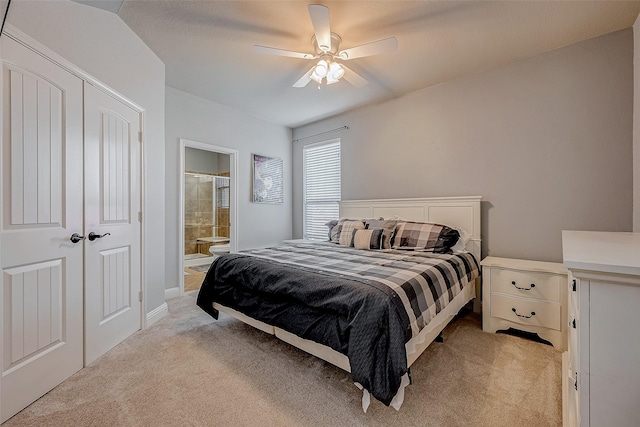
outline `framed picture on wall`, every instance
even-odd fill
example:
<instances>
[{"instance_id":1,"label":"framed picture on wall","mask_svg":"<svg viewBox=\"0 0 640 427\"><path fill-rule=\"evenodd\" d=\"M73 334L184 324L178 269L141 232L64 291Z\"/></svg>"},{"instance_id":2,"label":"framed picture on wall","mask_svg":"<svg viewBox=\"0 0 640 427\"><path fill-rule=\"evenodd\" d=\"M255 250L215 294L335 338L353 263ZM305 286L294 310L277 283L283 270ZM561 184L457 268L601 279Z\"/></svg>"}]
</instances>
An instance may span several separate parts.
<instances>
[{"instance_id":1,"label":"framed picture on wall","mask_svg":"<svg viewBox=\"0 0 640 427\"><path fill-rule=\"evenodd\" d=\"M255 203L262 203L279 204L283 203L283 163L282 159L269 157L255 154L252 154L253 172L253 185L252 189L253 196L252 201Z\"/></svg>"}]
</instances>

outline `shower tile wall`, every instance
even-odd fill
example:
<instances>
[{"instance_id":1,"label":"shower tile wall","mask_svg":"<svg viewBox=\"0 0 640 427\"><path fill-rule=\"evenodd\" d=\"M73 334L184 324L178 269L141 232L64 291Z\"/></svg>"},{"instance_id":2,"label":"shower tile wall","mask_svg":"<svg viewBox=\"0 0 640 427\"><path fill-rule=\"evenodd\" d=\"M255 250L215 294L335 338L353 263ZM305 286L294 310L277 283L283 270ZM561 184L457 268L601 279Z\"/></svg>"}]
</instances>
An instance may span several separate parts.
<instances>
[{"instance_id":1,"label":"shower tile wall","mask_svg":"<svg viewBox=\"0 0 640 427\"><path fill-rule=\"evenodd\" d=\"M208 255L209 244L197 244L197 239L203 237L211 237L215 235L213 228L213 177L209 176L196 176L189 174L185 174L185 255L200 253Z\"/></svg>"},{"instance_id":2,"label":"shower tile wall","mask_svg":"<svg viewBox=\"0 0 640 427\"><path fill-rule=\"evenodd\" d=\"M229 224L229 208L216 208L216 224ZM216 227L215 227L217 231L216 235L220 237L230 237L230 225L221 225Z\"/></svg>"}]
</instances>

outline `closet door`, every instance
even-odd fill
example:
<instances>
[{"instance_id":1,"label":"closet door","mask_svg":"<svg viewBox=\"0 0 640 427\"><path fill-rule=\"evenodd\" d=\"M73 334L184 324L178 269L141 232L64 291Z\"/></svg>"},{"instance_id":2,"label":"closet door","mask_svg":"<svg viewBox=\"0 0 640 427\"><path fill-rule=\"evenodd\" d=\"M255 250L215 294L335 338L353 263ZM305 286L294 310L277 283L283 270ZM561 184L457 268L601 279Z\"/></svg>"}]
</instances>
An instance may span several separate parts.
<instances>
[{"instance_id":1,"label":"closet door","mask_svg":"<svg viewBox=\"0 0 640 427\"><path fill-rule=\"evenodd\" d=\"M2 145L2 199L0 241L0 260L2 271L0 331L2 342L0 392L0 421L4 421L83 367L83 240L71 241L71 235L83 233L83 188L82 81L29 49L3 35L0 40L2 55L2 106L3 122Z\"/></svg>"},{"instance_id":2,"label":"closet door","mask_svg":"<svg viewBox=\"0 0 640 427\"><path fill-rule=\"evenodd\" d=\"M85 83L85 231L87 238L85 245L85 364L87 365L139 329L141 325L140 234L141 230L139 218L140 204L140 144L139 140L140 114L89 84Z\"/></svg>"}]
</instances>

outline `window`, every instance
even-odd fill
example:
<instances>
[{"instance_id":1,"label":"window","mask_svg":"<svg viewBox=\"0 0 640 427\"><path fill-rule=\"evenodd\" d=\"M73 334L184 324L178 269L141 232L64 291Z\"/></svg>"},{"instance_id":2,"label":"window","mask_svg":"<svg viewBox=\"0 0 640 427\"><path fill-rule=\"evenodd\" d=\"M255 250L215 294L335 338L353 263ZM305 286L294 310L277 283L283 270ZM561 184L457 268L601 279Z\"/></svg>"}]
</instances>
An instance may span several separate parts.
<instances>
[{"instance_id":1,"label":"window","mask_svg":"<svg viewBox=\"0 0 640 427\"><path fill-rule=\"evenodd\" d=\"M324 224L333 219L338 219L339 213L338 203L341 197L340 139L307 146L303 150L303 235L305 239L327 240L328 229Z\"/></svg>"}]
</instances>

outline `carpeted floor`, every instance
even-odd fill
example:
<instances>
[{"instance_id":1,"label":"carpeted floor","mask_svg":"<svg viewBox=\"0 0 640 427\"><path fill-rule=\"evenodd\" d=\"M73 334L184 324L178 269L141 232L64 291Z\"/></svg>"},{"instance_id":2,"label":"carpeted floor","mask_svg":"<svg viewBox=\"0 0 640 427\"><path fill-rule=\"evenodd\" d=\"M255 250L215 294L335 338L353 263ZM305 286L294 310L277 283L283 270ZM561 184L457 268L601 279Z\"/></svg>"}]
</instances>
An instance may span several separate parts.
<instances>
[{"instance_id":1,"label":"carpeted floor","mask_svg":"<svg viewBox=\"0 0 640 427\"><path fill-rule=\"evenodd\" d=\"M196 291L168 301L171 314L146 330L137 333L89 366L76 374L7 422L5 426L386 426L558 426L562 425L561 406L561 353L548 346L509 335L484 333L481 329L480 317L471 313L455 320L444 332L444 343L433 343L412 367L413 384L407 388L404 405L399 412L374 401L366 414L361 409L361 393L353 384L348 373L222 314L219 321L215 321L195 306Z\"/></svg>"}]
</instances>

